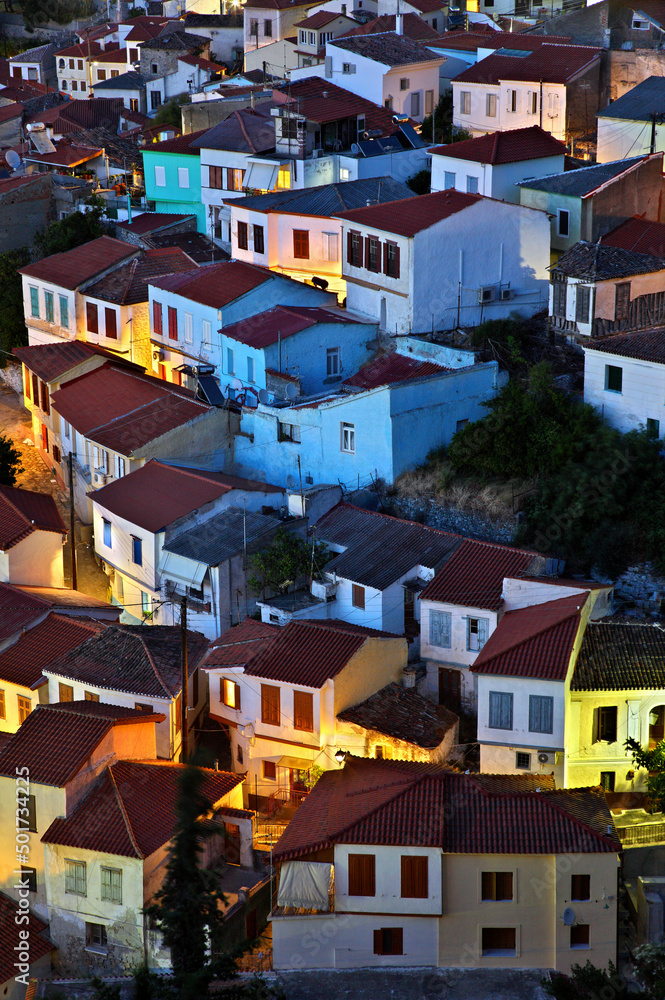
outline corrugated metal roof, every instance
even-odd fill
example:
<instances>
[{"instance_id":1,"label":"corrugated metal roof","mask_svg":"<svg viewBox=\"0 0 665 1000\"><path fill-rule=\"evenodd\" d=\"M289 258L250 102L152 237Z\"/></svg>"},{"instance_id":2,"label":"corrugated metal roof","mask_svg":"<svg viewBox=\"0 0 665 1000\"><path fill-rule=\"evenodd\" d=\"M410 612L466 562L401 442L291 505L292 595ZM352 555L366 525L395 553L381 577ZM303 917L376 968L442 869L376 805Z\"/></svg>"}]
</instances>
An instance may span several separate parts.
<instances>
[{"instance_id":1,"label":"corrugated metal roof","mask_svg":"<svg viewBox=\"0 0 665 1000\"><path fill-rule=\"evenodd\" d=\"M77 340L45 344L39 344L25 347L13 348L13 354L23 362L30 371L35 373L42 381L50 382L71 371L78 365L97 355L122 364L127 364L123 359L94 345ZM136 366L137 370L142 370L140 366Z\"/></svg>"},{"instance_id":2,"label":"corrugated metal roof","mask_svg":"<svg viewBox=\"0 0 665 1000\"><path fill-rule=\"evenodd\" d=\"M164 550L210 566L217 566L243 550L244 545L255 551L255 543L280 526L281 522L278 518L244 510L238 507L230 506L220 513L185 531L181 531L166 540L163 546Z\"/></svg>"},{"instance_id":3,"label":"corrugated metal roof","mask_svg":"<svg viewBox=\"0 0 665 1000\"><path fill-rule=\"evenodd\" d=\"M655 222L635 217L623 223L601 238L599 242L606 246L618 247L628 250L654 255L665 258L665 223Z\"/></svg>"},{"instance_id":4,"label":"corrugated metal roof","mask_svg":"<svg viewBox=\"0 0 665 1000\"><path fill-rule=\"evenodd\" d=\"M368 201L372 203L387 203L395 200L417 197L407 185L390 177L385 176L311 187L300 190L275 192L232 200L233 205L251 210L302 215L310 215L327 217L343 211L367 206Z\"/></svg>"},{"instance_id":5,"label":"corrugated metal roof","mask_svg":"<svg viewBox=\"0 0 665 1000\"><path fill-rule=\"evenodd\" d=\"M504 545L468 539L464 539L454 554L421 593L423 599L487 610L497 610L501 607L503 579L533 569L535 561L540 558L537 553L521 550Z\"/></svg>"},{"instance_id":6,"label":"corrugated metal roof","mask_svg":"<svg viewBox=\"0 0 665 1000\"><path fill-rule=\"evenodd\" d=\"M204 305L221 308L267 281L273 280L274 274L269 270L239 261L232 260L223 263L200 268L196 273L190 272L157 279L150 282L155 288L168 291Z\"/></svg>"},{"instance_id":7,"label":"corrugated metal roof","mask_svg":"<svg viewBox=\"0 0 665 1000\"><path fill-rule=\"evenodd\" d=\"M582 167L572 170L537 178L532 178L518 183L519 187L583 198L590 194L603 184L617 177L646 158L642 156L627 159Z\"/></svg>"},{"instance_id":8,"label":"corrugated metal roof","mask_svg":"<svg viewBox=\"0 0 665 1000\"><path fill-rule=\"evenodd\" d=\"M258 349L262 349L318 324L338 324L349 325L359 322L353 317L343 311L335 311L319 307L277 306L269 310L225 327L223 331L225 337Z\"/></svg>"},{"instance_id":9,"label":"corrugated metal roof","mask_svg":"<svg viewBox=\"0 0 665 1000\"><path fill-rule=\"evenodd\" d=\"M588 622L577 660L571 684L571 690L582 691L662 691L665 687L665 632L651 624L604 622Z\"/></svg>"},{"instance_id":10,"label":"corrugated metal roof","mask_svg":"<svg viewBox=\"0 0 665 1000\"><path fill-rule=\"evenodd\" d=\"M70 251L56 254L20 269L19 273L52 283L58 286L72 290L105 271L117 263L138 253L138 248L107 236L102 236Z\"/></svg>"},{"instance_id":11,"label":"corrugated metal roof","mask_svg":"<svg viewBox=\"0 0 665 1000\"><path fill-rule=\"evenodd\" d=\"M355 374L344 380L343 385L352 386L365 390L428 376L444 374L453 370L431 361L426 361L400 354L396 352L391 352L365 365Z\"/></svg>"}]
</instances>

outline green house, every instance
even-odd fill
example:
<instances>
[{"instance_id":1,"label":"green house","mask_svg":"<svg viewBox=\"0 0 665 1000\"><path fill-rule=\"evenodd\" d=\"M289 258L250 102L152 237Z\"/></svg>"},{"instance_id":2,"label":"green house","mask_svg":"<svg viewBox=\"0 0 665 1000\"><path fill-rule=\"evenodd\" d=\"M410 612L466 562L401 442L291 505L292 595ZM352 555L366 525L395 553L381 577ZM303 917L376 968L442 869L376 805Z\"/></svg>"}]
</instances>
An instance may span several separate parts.
<instances>
[{"instance_id":1,"label":"green house","mask_svg":"<svg viewBox=\"0 0 665 1000\"><path fill-rule=\"evenodd\" d=\"M147 146L142 150L146 198L155 203L155 211L159 213L176 214L195 214L197 219L197 230L202 233L206 233L205 209L201 201L201 185L200 150L190 145L207 130L202 130Z\"/></svg>"}]
</instances>

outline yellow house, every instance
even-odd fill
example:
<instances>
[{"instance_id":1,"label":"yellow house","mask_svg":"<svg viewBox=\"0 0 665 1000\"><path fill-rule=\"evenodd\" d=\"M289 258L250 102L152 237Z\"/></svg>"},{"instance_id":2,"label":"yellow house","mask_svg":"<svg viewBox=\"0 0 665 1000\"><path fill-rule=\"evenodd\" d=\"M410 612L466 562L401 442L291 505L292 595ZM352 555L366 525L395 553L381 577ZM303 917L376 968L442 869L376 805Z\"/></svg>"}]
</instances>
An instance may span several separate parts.
<instances>
[{"instance_id":1,"label":"yellow house","mask_svg":"<svg viewBox=\"0 0 665 1000\"><path fill-rule=\"evenodd\" d=\"M287 828L273 857L279 868L279 890L272 916L273 968L441 967L569 970L589 958L599 968L616 959L617 889L620 844L602 793L597 789L555 790L551 779L511 775L462 774L428 763L348 758L343 770L324 773Z\"/></svg>"},{"instance_id":2,"label":"yellow house","mask_svg":"<svg viewBox=\"0 0 665 1000\"><path fill-rule=\"evenodd\" d=\"M67 535L67 530L52 496L9 486L0 486L0 581L15 584L51 587L64 587L63 544Z\"/></svg>"}]
</instances>

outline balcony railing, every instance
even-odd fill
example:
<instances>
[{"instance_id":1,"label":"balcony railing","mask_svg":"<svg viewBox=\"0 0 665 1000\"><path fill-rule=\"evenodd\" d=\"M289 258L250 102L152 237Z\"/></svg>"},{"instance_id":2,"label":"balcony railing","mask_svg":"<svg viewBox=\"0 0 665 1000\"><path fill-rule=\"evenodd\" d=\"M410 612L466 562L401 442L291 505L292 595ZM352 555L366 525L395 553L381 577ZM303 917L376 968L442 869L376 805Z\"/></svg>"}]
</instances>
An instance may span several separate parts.
<instances>
[{"instance_id":1,"label":"balcony railing","mask_svg":"<svg viewBox=\"0 0 665 1000\"><path fill-rule=\"evenodd\" d=\"M307 790L288 789L280 788L270 795L267 802L266 811L267 818L270 818L281 809L287 807L297 808L304 800L308 794Z\"/></svg>"}]
</instances>

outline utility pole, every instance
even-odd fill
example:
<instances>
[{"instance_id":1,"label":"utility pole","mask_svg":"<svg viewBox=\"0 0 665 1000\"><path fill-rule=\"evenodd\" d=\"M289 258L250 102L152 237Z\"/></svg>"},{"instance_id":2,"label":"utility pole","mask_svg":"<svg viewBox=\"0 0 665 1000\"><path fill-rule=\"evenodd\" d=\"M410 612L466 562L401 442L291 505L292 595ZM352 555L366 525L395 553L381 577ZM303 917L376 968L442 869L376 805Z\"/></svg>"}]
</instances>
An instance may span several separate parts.
<instances>
[{"instance_id":1,"label":"utility pole","mask_svg":"<svg viewBox=\"0 0 665 1000\"><path fill-rule=\"evenodd\" d=\"M665 118L665 114L655 112L651 114L651 130L650 149L650 153L655 153L656 149L656 124L662 124Z\"/></svg>"},{"instance_id":2,"label":"utility pole","mask_svg":"<svg viewBox=\"0 0 665 1000\"><path fill-rule=\"evenodd\" d=\"M74 491L73 468L73 454L70 450L68 458L69 484L70 494L70 534L71 556L72 584L72 589L77 591L77 574L76 551L75 527Z\"/></svg>"},{"instance_id":3,"label":"utility pole","mask_svg":"<svg viewBox=\"0 0 665 1000\"><path fill-rule=\"evenodd\" d=\"M188 762L189 752L188 725L188 662L187 639L187 597L182 595L180 604L181 646L181 661L182 681L181 704L181 758L183 763Z\"/></svg>"}]
</instances>

